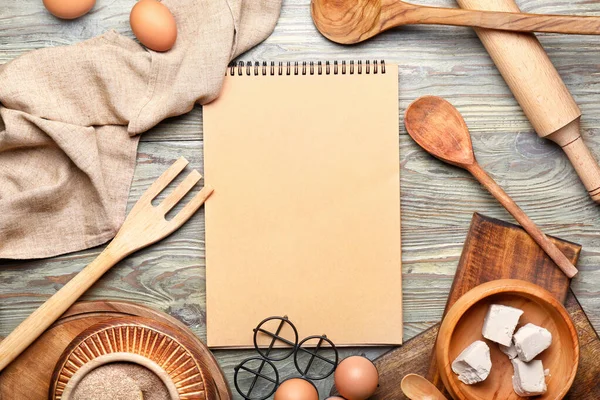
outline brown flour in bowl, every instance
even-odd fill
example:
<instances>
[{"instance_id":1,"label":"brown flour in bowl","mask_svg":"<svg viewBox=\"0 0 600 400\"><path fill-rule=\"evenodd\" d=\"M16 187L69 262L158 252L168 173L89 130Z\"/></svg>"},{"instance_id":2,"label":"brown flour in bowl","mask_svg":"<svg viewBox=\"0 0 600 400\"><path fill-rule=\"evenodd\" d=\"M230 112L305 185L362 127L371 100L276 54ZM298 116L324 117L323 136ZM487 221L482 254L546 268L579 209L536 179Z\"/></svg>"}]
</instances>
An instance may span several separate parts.
<instances>
[{"instance_id":1,"label":"brown flour in bowl","mask_svg":"<svg viewBox=\"0 0 600 400\"><path fill-rule=\"evenodd\" d=\"M120 362L103 365L89 372L77 385L73 391L72 400L104 400L108 399L115 400L172 400L164 383L158 376L148 369L142 366L131 363Z\"/></svg>"}]
</instances>

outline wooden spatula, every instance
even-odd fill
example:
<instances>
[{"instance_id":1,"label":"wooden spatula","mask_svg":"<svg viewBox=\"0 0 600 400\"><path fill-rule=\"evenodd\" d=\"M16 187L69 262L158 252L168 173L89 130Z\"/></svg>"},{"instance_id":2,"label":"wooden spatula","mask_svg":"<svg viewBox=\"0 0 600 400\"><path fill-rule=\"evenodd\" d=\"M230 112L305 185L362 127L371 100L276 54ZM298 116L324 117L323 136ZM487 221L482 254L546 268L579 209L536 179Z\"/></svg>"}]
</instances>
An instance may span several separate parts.
<instances>
[{"instance_id":1,"label":"wooden spatula","mask_svg":"<svg viewBox=\"0 0 600 400\"><path fill-rule=\"evenodd\" d=\"M188 163L183 156L164 172L146 191L134 206L116 236L100 255L36 310L0 343L0 372L17 357L51 325L89 288L106 272L123 258L168 236L184 224L200 207L213 192L212 188L205 186L171 220L166 220L165 216L194 186L202 177L198 171L194 170L157 206L152 206L151 201L159 194L181 173Z\"/></svg>"},{"instance_id":2,"label":"wooden spatula","mask_svg":"<svg viewBox=\"0 0 600 400\"><path fill-rule=\"evenodd\" d=\"M414 101L407 109L405 115L405 125L409 134L421 147L434 156L450 164L466 169L495 197L563 271L570 278L577 274L578 270L523 211L481 167L476 160L473 150L469 131L460 113L448 102L440 97L432 96L424 96Z\"/></svg>"}]
</instances>

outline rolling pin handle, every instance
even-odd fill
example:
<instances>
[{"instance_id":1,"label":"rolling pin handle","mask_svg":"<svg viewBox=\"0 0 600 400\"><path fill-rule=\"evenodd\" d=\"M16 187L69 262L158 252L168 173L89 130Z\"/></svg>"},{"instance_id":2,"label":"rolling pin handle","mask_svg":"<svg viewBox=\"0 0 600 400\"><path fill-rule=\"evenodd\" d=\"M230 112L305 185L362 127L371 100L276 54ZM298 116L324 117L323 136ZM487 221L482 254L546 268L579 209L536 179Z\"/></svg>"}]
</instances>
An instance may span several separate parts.
<instances>
[{"instance_id":1,"label":"rolling pin handle","mask_svg":"<svg viewBox=\"0 0 600 400\"><path fill-rule=\"evenodd\" d=\"M545 137L560 145L565 152L587 190L589 195L596 203L600 203L600 167L583 140L580 134L580 126L579 119L577 119L564 127Z\"/></svg>"}]
</instances>

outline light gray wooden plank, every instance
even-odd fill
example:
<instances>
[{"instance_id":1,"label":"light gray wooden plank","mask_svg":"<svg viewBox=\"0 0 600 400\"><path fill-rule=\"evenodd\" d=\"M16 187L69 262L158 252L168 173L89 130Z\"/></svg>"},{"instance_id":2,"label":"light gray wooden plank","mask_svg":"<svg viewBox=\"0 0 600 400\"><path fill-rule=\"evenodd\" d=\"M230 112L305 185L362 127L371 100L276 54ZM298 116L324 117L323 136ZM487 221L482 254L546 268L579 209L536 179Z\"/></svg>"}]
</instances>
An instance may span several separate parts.
<instances>
[{"instance_id":1,"label":"light gray wooden plank","mask_svg":"<svg viewBox=\"0 0 600 400\"><path fill-rule=\"evenodd\" d=\"M574 290L596 329L600 328L600 216L598 206L590 201L567 159L555 145L537 137L473 32L467 28L439 27L408 27L388 32L364 44L346 47L330 43L318 34L309 17L308 0L285 0L281 17L273 35L262 44L240 58L249 61L286 61L364 59L382 59L400 66L400 107L402 112L410 102L421 95L434 94L444 96L461 110L472 132L474 147L480 162L545 232L582 244L583 251L579 266L581 273L573 282ZM413 336L440 320L472 214L476 211L509 221L513 219L466 172L445 165L429 156L414 144L400 123L402 179L402 219L405 339ZM123 261L88 292L84 299L113 299L134 301L167 312L185 322L200 338L205 338L204 214L200 213L172 237ZM76 21L62 22L47 14L40 1L19 2L0 0L0 63L7 62L25 52L38 48L76 43L113 29L130 37L128 14L135 0L98 0L94 12ZM0 335L5 335L98 254L101 247L51 259L25 262L0 261ZM599 44L600 37L546 34L539 37L583 112L583 135L596 157L600 158ZM185 155L196 168L202 169L202 112L198 106L187 115L167 120L143 135L129 203L129 208L148 185L179 155ZM519 0L520 7L528 12L600 15L600 3L581 0L566 2L555 0ZM217 358L231 379L233 366L252 353L247 351L217 351ZM387 349L351 349L343 351L344 355L365 351L372 358ZM451 0L422 0L421 4L455 6ZM331 383L330 379L318 383L322 397L327 393ZM295 373L289 361L280 369L284 377Z\"/></svg>"}]
</instances>

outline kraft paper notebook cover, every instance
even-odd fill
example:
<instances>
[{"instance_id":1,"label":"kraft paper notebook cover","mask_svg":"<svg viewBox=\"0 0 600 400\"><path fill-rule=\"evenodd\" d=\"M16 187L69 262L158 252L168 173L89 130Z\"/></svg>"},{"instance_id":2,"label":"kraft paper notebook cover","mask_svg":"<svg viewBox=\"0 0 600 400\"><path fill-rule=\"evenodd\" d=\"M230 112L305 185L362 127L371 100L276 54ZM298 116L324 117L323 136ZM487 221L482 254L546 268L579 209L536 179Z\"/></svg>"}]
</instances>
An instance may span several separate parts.
<instances>
[{"instance_id":1,"label":"kraft paper notebook cover","mask_svg":"<svg viewBox=\"0 0 600 400\"><path fill-rule=\"evenodd\" d=\"M210 347L252 347L253 328L266 317L287 315L296 326L300 337L325 334L338 346L402 344L402 311L398 81L397 66L371 63L295 65L289 64L236 66L229 69L219 98L204 108L205 182L214 187L214 193L206 204L206 250L207 342Z\"/></svg>"}]
</instances>

